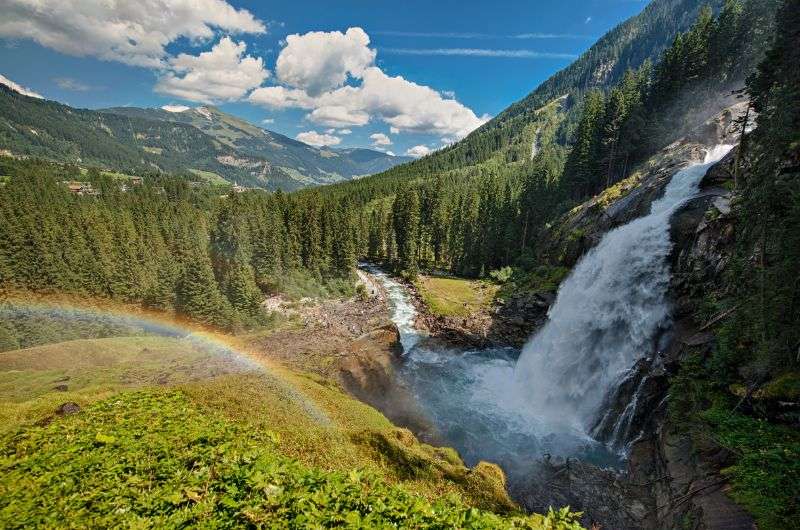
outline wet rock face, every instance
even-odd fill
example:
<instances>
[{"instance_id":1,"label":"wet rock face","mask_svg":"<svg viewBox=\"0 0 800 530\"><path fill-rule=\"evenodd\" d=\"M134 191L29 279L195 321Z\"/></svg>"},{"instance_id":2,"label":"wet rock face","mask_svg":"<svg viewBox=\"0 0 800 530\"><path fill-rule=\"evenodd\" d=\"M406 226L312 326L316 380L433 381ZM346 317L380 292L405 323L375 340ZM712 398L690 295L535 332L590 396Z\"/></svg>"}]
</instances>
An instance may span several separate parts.
<instances>
[{"instance_id":1,"label":"wet rock face","mask_svg":"<svg viewBox=\"0 0 800 530\"><path fill-rule=\"evenodd\" d=\"M619 530L640 529L650 509L648 497L633 490L618 473L575 460L545 459L537 462L529 481L511 485L511 494L528 510L545 514L550 506L569 506L584 513L581 523L587 528L597 527Z\"/></svg>"},{"instance_id":2,"label":"wet rock face","mask_svg":"<svg viewBox=\"0 0 800 530\"><path fill-rule=\"evenodd\" d=\"M409 428L425 438L435 439L435 429L418 406L415 400L405 387L399 384L396 372L402 351L399 332L395 324L390 324L364 334L352 343L338 365L339 379L346 391L358 399L367 403L380 410L395 424Z\"/></svg>"},{"instance_id":3,"label":"wet rock face","mask_svg":"<svg viewBox=\"0 0 800 530\"><path fill-rule=\"evenodd\" d=\"M614 392L607 397L602 409L606 412L599 417L590 432L595 439L602 441L621 451L627 449L632 442L644 436L653 429L653 411L658 410L661 406L668 388L668 373L664 366L664 360L660 352L649 358L640 360Z\"/></svg>"}]
</instances>

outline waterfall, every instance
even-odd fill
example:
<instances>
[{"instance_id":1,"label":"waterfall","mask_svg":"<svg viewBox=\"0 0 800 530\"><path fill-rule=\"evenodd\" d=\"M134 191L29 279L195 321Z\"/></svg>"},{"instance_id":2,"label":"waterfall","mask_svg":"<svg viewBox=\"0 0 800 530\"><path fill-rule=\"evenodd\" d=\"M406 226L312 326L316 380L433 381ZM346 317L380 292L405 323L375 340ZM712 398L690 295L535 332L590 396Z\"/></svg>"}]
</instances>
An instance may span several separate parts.
<instances>
[{"instance_id":1,"label":"waterfall","mask_svg":"<svg viewBox=\"0 0 800 530\"><path fill-rule=\"evenodd\" d=\"M670 217L683 204L698 193L698 185L708 168L730 151L730 146L717 146L708 153L704 162L692 165L676 173L665 189L664 196L653 203L649 214L608 232L597 245L582 258L560 288L546 324L524 347L515 367L514 400L534 415L553 425L586 432L608 393L625 378L637 361L652 352L656 336L670 325L670 309L667 294L670 278L668 258L672 246L669 233Z\"/></svg>"}]
</instances>

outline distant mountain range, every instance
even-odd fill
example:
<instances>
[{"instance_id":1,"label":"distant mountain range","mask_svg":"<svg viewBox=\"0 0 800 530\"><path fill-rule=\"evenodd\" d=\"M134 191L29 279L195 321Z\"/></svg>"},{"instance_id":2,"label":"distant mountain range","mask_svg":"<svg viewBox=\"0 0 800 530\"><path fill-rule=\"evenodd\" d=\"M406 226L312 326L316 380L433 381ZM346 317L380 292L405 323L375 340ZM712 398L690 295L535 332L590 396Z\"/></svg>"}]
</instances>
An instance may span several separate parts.
<instances>
[{"instance_id":1,"label":"distant mountain range","mask_svg":"<svg viewBox=\"0 0 800 530\"><path fill-rule=\"evenodd\" d=\"M317 148L261 128L209 106L186 109L182 112L126 107L96 110L76 109L56 102L27 97L0 83L0 150L16 155L34 156L127 172L154 170L191 174L210 181L236 183L247 186L290 191L304 187L336 182L380 172L412 159L368 149L345 149Z\"/></svg>"}]
</instances>

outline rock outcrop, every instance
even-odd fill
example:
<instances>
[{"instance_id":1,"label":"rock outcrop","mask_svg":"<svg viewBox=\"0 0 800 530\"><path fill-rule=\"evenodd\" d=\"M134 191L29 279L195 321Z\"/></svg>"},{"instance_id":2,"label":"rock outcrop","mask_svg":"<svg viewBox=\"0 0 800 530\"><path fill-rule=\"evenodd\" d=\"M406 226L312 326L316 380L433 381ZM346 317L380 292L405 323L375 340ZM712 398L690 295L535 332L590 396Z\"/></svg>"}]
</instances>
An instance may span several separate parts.
<instances>
[{"instance_id":1,"label":"rock outcrop","mask_svg":"<svg viewBox=\"0 0 800 530\"><path fill-rule=\"evenodd\" d=\"M735 222L731 205L736 149L707 172L700 185L701 194L687 203L671 218L670 233L674 245L670 261L673 274L670 288L674 321L670 334L654 339L654 345L611 396L607 397L604 417L599 417L592 433L598 438L629 452L628 467L621 476L586 464L542 464L555 488L544 491L534 485L523 497L525 506L532 509L544 501L567 502L574 508L586 510L588 522L598 522L608 528L683 529L754 529L753 519L724 494L728 485L719 471L730 463L730 455L712 443L691 439L672 425L667 411L669 382L689 352L709 352L715 339L708 322L695 322L696 305L704 290L723 289L723 275L733 250ZM651 202L661 196L672 175L693 161L701 160L706 148L721 143L736 143L735 119L744 109L738 104L717 116L682 140L671 145L628 178L568 213L549 233L544 258L553 265L572 266L610 230L648 212Z\"/></svg>"}]
</instances>

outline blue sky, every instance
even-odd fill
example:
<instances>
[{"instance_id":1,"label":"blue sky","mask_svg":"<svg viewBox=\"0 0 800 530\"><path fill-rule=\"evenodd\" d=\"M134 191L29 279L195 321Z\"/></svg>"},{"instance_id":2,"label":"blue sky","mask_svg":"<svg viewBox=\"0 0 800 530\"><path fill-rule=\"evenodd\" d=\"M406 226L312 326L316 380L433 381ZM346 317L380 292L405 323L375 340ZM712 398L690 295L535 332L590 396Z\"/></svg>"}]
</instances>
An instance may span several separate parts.
<instances>
[{"instance_id":1,"label":"blue sky","mask_svg":"<svg viewBox=\"0 0 800 530\"><path fill-rule=\"evenodd\" d=\"M95 0L49 0L37 11L34 0L10 0L0 8L0 75L45 97L80 107L97 108L128 105L145 107L214 105L264 127L312 143L337 147L372 146L399 154L420 154L459 138L535 88L539 83L569 63L604 33L647 5L639 0L444 1L339 1L333 10L329 1L253 2L234 0L143 0L118 6Z\"/></svg>"}]
</instances>

